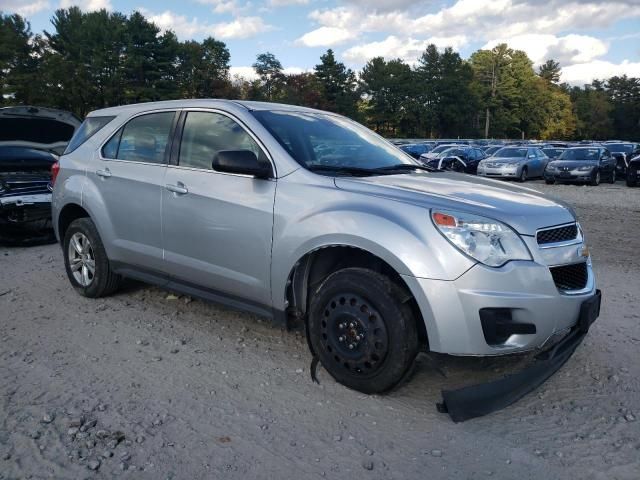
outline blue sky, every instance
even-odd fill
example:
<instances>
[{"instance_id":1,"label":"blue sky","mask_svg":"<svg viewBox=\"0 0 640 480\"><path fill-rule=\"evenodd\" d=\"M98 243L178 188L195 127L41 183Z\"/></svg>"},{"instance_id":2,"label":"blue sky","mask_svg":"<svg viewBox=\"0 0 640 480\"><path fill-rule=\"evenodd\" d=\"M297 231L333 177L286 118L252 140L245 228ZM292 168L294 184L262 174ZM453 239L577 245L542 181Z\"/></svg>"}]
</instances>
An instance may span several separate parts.
<instances>
[{"instance_id":1,"label":"blue sky","mask_svg":"<svg viewBox=\"0 0 640 480\"><path fill-rule=\"evenodd\" d=\"M295 72L312 68L326 48L333 48L339 59L357 70L370 58L377 55L414 62L429 42L441 48L452 46L466 58L475 50L504 42L515 48L525 50L537 65L549 57L559 60L563 68L562 79L574 84L586 83L593 79L625 74L640 77L640 0L591 1L587 0L258 0L0 0L0 11L21 13L29 19L34 33L51 28L50 19L56 8L76 5L85 10L104 8L129 13L138 9L163 29L171 29L182 39L201 39L210 35L227 43L231 53L232 73L250 77L252 64L257 53L270 51L279 58L288 71Z\"/></svg>"}]
</instances>

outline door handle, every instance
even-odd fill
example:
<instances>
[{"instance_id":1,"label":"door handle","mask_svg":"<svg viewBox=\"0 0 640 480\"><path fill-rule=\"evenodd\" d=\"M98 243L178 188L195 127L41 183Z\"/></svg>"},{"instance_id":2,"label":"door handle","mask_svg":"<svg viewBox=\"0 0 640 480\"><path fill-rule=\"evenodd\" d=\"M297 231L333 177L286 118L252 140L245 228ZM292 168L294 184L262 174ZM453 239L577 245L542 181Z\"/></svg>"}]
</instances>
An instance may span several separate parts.
<instances>
[{"instance_id":1,"label":"door handle","mask_svg":"<svg viewBox=\"0 0 640 480\"><path fill-rule=\"evenodd\" d=\"M166 185L166 189L174 193L182 195L188 193L188 189L180 182L176 185L168 184Z\"/></svg>"},{"instance_id":2,"label":"door handle","mask_svg":"<svg viewBox=\"0 0 640 480\"><path fill-rule=\"evenodd\" d=\"M99 176L105 178L111 177L112 175L109 169L107 168L103 170L97 170L96 173Z\"/></svg>"}]
</instances>

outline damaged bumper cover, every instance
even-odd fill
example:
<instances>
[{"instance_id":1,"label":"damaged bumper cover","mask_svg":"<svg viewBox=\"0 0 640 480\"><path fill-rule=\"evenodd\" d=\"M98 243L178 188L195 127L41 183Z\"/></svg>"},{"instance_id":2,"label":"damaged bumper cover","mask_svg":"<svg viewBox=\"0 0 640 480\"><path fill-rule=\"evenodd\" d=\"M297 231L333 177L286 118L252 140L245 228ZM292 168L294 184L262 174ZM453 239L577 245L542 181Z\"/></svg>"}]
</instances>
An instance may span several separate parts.
<instances>
[{"instance_id":1,"label":"damaged bumper cover","mask_svg":"<svg viewBox=\"0 0 640 480\"><path fill-rule=\"evenodd\" d=\"M41 194L19 195L0 197L0 223L18 224L41 220L48 220L51 216L51 201L52 197L51 193L43 193Z\"/></svg>"},{"instance_id":2,"label":"damaged bumper cover","mask_svg":"<svg viewBox=\"0 0 640 480\"><path fill-rule=\"evenodd\" d=\"M506 407L517 401L542 384L565 364L586 336L590 326L599 316L601 301L601 293L598 289L594 296L583 302L581 306L579 319L568 335L551 348L536 355L532 364L519 372L507 376L501 379L481 384L465 387L455 390L442 390L443 402L437 405L438 411L449 414L454 423L460 422L488 414Z\"/></svg>"}]
</instances>

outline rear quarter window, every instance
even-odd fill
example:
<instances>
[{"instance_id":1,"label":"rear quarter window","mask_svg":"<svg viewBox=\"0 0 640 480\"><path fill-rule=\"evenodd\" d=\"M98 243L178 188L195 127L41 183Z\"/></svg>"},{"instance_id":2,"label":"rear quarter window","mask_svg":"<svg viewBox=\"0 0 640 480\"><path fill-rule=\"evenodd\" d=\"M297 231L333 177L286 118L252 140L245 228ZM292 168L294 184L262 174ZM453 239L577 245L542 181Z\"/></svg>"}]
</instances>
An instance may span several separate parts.
<instances>
[{"instance_id":1,"label":"rear quarter window","mask_svg":"<svg viewBox=\"0 0 640 480\"><path fill-rule=\"evenodd\" d=\"M86 118L71 139L64 153L65 154L71 153L79 147L106 125L116 117L114 116L95 116Z\"/></svg>"}]
</instances>

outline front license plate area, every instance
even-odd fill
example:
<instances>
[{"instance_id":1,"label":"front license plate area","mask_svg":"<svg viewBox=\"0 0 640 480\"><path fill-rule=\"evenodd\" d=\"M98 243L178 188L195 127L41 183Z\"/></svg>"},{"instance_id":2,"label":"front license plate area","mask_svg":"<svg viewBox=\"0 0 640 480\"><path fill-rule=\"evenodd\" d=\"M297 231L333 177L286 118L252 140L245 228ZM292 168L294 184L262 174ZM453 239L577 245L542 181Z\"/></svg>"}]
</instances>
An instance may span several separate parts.
<instances>
[{"instance_id":1,"label":"front license plate area","mask_svg":"<svg viewBox=\"0 0 640 480\"><path fill-rule=\"evenodd\" d=\"M582 303L580 311L580 316L578 321L578 325L581 331L586 332L588 331L590 326L598 317L600 312L601 300L601 291L597 289L595 295Z\"/></svg>"}]
</instances>

